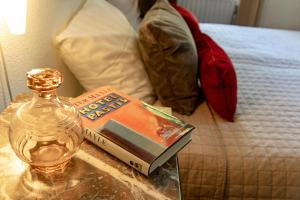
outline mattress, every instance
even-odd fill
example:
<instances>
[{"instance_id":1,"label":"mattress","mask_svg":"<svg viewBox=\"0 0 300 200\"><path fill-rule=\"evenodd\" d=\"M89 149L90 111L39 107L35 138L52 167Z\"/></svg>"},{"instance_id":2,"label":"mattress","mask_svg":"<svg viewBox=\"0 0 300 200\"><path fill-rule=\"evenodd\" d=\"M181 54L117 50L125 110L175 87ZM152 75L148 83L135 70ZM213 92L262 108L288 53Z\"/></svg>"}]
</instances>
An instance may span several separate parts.
<instances>
[{"instance_id":1,"label":"mattress","mask_svg":"<svg viewBox=\"0 0 300 200\"><path fill-rule=\"evenodd\" d=\"M190 146L180 152L179 161L182 178L182 189L186 200L187 199L300 199L300 32L295 31L277 30L224 25L201 24L201 30L209 35L228 53L236 69L238 82L238 105L235 123L227 122L219 117L207 104L201 105L191 117L184 117L185 120L197 125L197 129L194 133L194 139ZM213 156L208 157L208 153L202 151L208 148Z\"/></svg>"}]
</instances>

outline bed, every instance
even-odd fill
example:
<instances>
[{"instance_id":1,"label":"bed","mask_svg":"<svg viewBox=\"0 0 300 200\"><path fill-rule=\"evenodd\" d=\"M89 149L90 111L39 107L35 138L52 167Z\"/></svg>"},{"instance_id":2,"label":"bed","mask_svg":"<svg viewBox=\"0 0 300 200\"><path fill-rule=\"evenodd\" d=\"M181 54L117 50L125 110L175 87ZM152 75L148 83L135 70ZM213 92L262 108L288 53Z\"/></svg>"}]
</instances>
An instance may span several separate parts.
<instances>
[{"instance_id":1,"label":"bed","mask_svg":"<svg viewBox=\"0 0 300 200\"><path fill-rule=\"evenodd\" d=\"M300 32L236 26L231 25L201 24L201 30L215 40L228 54L234 65L238 81L238 107L234 123L225 121L216 114L208 103L202 102L191 116L182 115L174 113L178 117L195 126L192 142L179 153L179 165L184 199L300 199L300 150ZM153 87L158 98L168 103L173 109L177 107L183 113L191 113L182 106L190 96L192 101L185 104L195 106L198 96L191 92L193 88L197 91L197 87L188 87L197 85L196 75L197 59L188 59L195 49L190 31L180 15L164 0L158 1L147 13L139 26L138 36L121 12L105 1L89 0L87 4L73 17L66 29L56 37L56 44L64 61L80 82L87 90L97 87L102 84L109 84L131 95L138 91L137 98L154 100ZM188 93L182 98L183 91ZM162 66L169 66L163 71Z\"/></svg>"},{"instance_id":2,"label":"bed","mask_svg":"<svg viewBox=\"0 0 300 200\"><path fill-rule=\"evenodd\" d=\"M193 142L179 153L179 162L184 199L300 199L300 57L300 32L294 31L244 27L231 25L201 24L201 30L213 38L229 55L235 67L238 80L238 105L235 122L227 122L219 117L210 107L207 103L202 103L197 109L191 117L176 115L197 127L193 135Z\"/></svg>"}]
</instances>

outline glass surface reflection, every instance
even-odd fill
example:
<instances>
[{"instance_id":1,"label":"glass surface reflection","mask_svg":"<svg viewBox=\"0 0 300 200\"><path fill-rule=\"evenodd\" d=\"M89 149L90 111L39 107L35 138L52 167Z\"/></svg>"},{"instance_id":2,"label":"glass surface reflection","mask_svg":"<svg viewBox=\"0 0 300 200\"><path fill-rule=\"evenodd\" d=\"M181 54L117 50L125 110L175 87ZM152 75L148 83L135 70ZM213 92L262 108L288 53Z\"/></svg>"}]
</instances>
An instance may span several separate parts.
<instances>
[{"instance_id":1,"label":"glass surface reflection","mask_svg":"<svg viewBox=\"0 0 300 200\"><path fill-rule=\"evenodd\" d=\"M37 172L29 166L25 170L21 175L14 189L8 193L12 194L11 198L14 199L54 199L59 197L67 199L72 198L72 195L67 192L68 191L76 190L76 188L80 182L81 171L80 162L77 160L72 160L69 164L64 173L57 174L48 176L45 176Z\"/></svg>"},{"instance_id":2,"label":"glass surface reflection","mask_svg":"<svg viewBox=\"0 0 300 200\"><path fill-rule=\"evenodd\" d=\"M22 199L26 200L33 199L78 199L82 200L93 199L162 199L177 199L179 192L179 184L176 169L176 159L172 159L163 167L156 171L154 175L148 178L131 168L125 165L111 156L88 143L84 143L83 147L86 151L80 150L78 153L70 162L66 169L63 173L46 176L38 173L28 165L18 159L9 145L0 148L0 153L1 159L0 164L1 168L0 177L0 199Z\"/></svg>"}]
</instances>

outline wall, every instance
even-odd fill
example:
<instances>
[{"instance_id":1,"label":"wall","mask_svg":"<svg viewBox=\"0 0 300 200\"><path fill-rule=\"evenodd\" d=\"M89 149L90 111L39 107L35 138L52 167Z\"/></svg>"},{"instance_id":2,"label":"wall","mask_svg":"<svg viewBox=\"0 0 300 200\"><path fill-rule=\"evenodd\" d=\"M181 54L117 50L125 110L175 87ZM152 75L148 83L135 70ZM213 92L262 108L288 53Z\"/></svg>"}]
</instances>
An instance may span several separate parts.
<instances>
[{"instance_id":1,"label":"wall","mask_svg":"<svg viewBox=\"0 0 300 200\"><path fill-rule=\"evenodd\" d=\"M261 27L276 28L289 29L300 30L300 0L262 0L261 2L259 14L257 20L257 26Z\"/></svg>"},{"instance_id":2,"label":"wall","mask_svg":"<svg viewBox=\"0 0 300 200\"><path fill-rule=\"evenodd\" d=\"M6 73L5 71L3 62L2 57L1 44L0 47L0 112L2 112L7 105L8 105L10 101L10 97L8 89L7 80L5 75Z\"/></svg>"},{"instance_id":3,"label":"wall","mask_svg":"<svg viewBox=\"0 0 300 200\"><path fill-rule=\"evenodd\" d=\"M3 21L0 21L0 42L2 47L5 60L13 97L14 97L21 92L28 92L26 84L26 72L33 68L43 67L44 66L55 67L64 73L65 81L59 92L60 95L71 96L77 96L82 90L80 85L73 75L61 61L58 57L55 49L53 45L53 40L56 34L60 32L66 24L67 22L81 6L84 2L84 0L28 0L27 29L25 34L19 36L11 35Z\"/></svg>"},{"instance_id":4,"label":"wall","mask_svg":"<svg viewBox=\"0 0 300 200\"><path fill-rule=\"evenodd\" d=\"M255 26L259 8L261 0L240 0L240 2L236 20L234 23L239 25L250 26Z\"/></svg>"}]
</instances>

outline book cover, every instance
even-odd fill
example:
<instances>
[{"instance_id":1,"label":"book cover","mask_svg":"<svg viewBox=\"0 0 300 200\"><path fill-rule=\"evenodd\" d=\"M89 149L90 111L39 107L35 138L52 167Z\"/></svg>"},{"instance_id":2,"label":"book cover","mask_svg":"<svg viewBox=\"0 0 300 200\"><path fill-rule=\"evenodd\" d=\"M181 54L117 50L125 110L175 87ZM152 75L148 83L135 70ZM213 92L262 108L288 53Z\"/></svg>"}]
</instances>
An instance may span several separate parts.
<instances>
[{"instance_id":1,"label":"book cover","mask_svg":"<svg viewBox=\"0 0 300 200\"><path fill-rule=\"evenodd\" d=\"M72 103L77 107L81 116L85 130L85 137L92 142L135 168L146 175L148 175L156 168L162 164L191 140L190 132L194 127L164 112L133 97L121 92L110 86L97 89L84 94L76 98L72 99Z\"/></svg>"}]
</instances>

